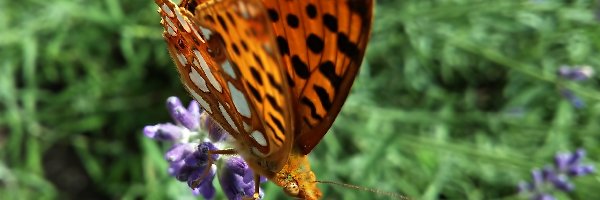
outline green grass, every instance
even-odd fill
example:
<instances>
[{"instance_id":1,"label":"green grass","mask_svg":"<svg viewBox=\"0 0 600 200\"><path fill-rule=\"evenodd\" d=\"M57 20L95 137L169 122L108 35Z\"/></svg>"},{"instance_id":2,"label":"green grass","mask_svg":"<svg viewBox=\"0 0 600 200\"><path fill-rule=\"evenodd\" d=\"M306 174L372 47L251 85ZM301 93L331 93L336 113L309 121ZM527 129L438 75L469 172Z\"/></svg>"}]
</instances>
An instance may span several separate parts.
<instances>
[{"instance_id":1,"label":"green grass","mask_svg":"<svg viewBox=\"0 0 600 200\"><path fill-rule=\"evenodd\" d=\"M517 199L516 186L520 180L530 181L530 170L550 164L554 153L583 147L589 152L585 162L596 165L600 162L600 82L597 77L578 83L563 82L555 76L560 65L589 65L600 70L600 3L592 0L560 0L500 1L468 0L439 1L417 0L378 0L374 28L364 64L344 108L330 131L311 154L312 165L319 179L341 182L402 194L414 199ZM160 19L152 0L117 1L23 0L0 3L0 81L0 199L192 199L186 185L168 176L162 155L168 146L142 137L142 126L170 120L163 103L167 96L178 96L189 100L181 86L161 35ZM573 193L558 195L559 199L595 199L600 188L600 176L594 175L574 179L576 189ZM370 193L330 186L321 185L327 199L387 199ZM558 93L558 87L570 88L586 102L585 109L576 109ZM266 199L281 199L284 195L280 188L266 184Z\"/></svg>"}]
</instances>

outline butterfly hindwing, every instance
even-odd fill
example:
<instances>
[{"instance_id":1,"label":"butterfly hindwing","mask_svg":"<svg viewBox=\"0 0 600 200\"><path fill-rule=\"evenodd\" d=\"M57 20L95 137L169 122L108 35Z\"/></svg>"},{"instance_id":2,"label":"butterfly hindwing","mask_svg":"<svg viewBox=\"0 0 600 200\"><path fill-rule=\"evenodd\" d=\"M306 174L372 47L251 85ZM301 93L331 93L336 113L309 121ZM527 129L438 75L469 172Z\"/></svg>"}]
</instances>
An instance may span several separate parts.
<instances>
[{"instance_id":1,"label":"butterfly hindwing","mask_svg":"<svg viewBox=\"0 0 600 200\"><path fill-rule=\"evenodd\" d=\"M295 107L294 118L296 125L296 143L306 155L316 146L332 124L346 99L347 95L357 73L362 60L371 29L373 0L310 0L298 1L276 0L263 0L272 23L283 62L286 67L286 78L291 89Z\"/></svg>"}]
</instances>

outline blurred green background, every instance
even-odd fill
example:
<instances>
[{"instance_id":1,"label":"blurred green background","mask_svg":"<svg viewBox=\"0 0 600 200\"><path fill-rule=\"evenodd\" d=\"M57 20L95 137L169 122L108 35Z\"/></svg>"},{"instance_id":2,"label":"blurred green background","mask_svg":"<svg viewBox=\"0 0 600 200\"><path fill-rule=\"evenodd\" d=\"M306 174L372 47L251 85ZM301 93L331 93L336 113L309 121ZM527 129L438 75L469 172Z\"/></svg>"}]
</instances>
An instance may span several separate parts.
<instances>
[{"instance_id":1,"label":"blurred green background","mask_svg":"<svg viewBox=\"0 0 600 200\"><path fill-rule=\"evenodd\" d=\"M378 0L373 34L362 69L342 112L325 138L310 155L313 167L319 179L336 181L403 194L413 199L518 199L516 186L520 180L531 181L529 170L551 164L554 153L584 147L588 152L585 163L600 164L600 81L597 77L578 83L562 81L555 74L560 65L588 65L597 69L600 65L600 3L595 0L507 0L495 1L473 0ZM0 138L0 199L194 199L186 185L168 176L163 155L168 146L143 137L141 130L146 125L171 121L164 105L167 96L179 96L186 102L190 100L181 85L162 38L157 7L152 0L107 0L95 1L73 0L0 1ZM572 193L556 195L561 199L600 199L600 175L594 175L573 179L577 189ZM321 185L327 199L388 199L374 194L326 185ZM559 87L569 88L585 102L585 108L577 109L557 92ZM267 199L282 199L283 192L272 184L265 184Z\"/></svg>"}]
</instances>

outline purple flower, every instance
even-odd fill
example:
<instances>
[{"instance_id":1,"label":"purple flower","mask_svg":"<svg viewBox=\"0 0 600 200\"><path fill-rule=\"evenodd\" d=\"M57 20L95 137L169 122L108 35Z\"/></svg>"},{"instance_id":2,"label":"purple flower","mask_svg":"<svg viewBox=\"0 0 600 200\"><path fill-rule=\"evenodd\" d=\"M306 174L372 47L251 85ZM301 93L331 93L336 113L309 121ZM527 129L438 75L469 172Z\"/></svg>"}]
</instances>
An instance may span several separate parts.
<instances>
[{"instance_id":1,"label":"purple flower","mask_svg":"<svg viewBox=\"0 0 600 200\"><path fill-rule=\"evenodd\" d=\"M168 123L164 124L161 124L149 126L144 127L143 132L145 136L156 140L169 141L177 140L177 139L181 138L181 136L182 128L178 126Z\"/></svg>"},{"instance_id":2,"label":"purple flower","mask_svg":"<svg viewBox=\"0 0 600 200\"><path fill-rule=\"evenodd\" d=\"M201 195L206 199L213 199L215 195L215 188L212 182L218 173L221 187L230 199L234 198L239 199L243 197L251 197L254 193L254 179L246 177L253 177L253 173L243 159L237 156L231 156L224 158L216 154L209 154L210 151L220 150L218 148L228 146L227 133L214 121L210 117L207 113L201 111L199 104L193 100L186 109L177 97L169 97L167 100L167 109L175 123L167 123L145 126L143 132L146 137L160 141L169 141L174 144L165 154L165 159L169 164L168 173L179 181L186 182L191 189L194 195ZM216 165L224 162L225 164Z\"/></svg>"},{"instance_id":3,"label":"purple flower","mask_svg":"<svg viewBox=\"0 0 600 200\"><path fill-rule=\"evenodd\" d=\"M193 104L198 104L193 101L188 108L183 107L180 100L176 97L169 97L167 100L167 108L171 116L177 124L181 125L187 128L187 129L194 130L198 128L200 123L200 119L199 118L200 114L198 105L194 106Z\"/></svg>"},{"instance_id":4,"label":"purple flower","mask_svg":"<svg viewBox=\"0 0 600 200\"><path fill-rule=\"evenodd\" d=\"M580 163L586 153L584 149L579 149L573 153L560 153L555 156L555 164L560 172L568 175L569 176L581 176L590 174L596 171L594 165L583 165Z\"/></svg>"},{"instance_id":5,"label":"purple flower","mask_svg":"<svg viewBox=\"0 0 600 200\"><path fill-rule=\"evenodd\" d=\"M550 194L553 190L565 192L570 192L575 189L575 185L570 182L569 178L579 176L581 176L593 173L595 170L594 166L581 164L582 159L585 155L585 150L579 149L573 153L557 153L554 158L554 166L547 166L541 170L537 169L532 170L532 183L520 182L518 186L519 193L529 195L531 200L556 199Z\"/></svg>"},{"instance_id":6,"label":"purple flower","mask_svg":"<svg viewBox=\"0 0 600 200\"><path fill-rule=\"evenodd\" d=\"M561 66L557 71L558 76L563 79L569 81L581 81L589 79L594 75L594 69L589 66L572 66L574 67L566 66ZM571 90L563 86L559 86L559 91L562 96L566 99L576 108L583 108L585 105L584 101L580 98ZM561 85L563 84L558 83Z\"/></svg>"},{"instance_id":7,"label":"purple flower","mask_svg":"<svg viewBox=\"0 0 600 200\"><path fill-rule=\"evenodd\" d=\"M167 103L166 101L167 109L168 111L174 121L177 121L177 117L175 116L173 111L177 108L180 107L182 107L182 103L181 103L180 99L174 96L170 96L172 97L167 98Z\"/></svg>"},{"instance_id":8,"label":"purple flower","mask_svg":"<svg viewBox=\"0 0 600 200\"><path fill-rule=\"evenodd\" d=\"M206 199L213 199L216 192L215 187L214 188L213 184L204 184L199 187L192 190L192 193L196 196L201 195Z\"/></svg>"},{"instance_id":9,"label":"purple flower","mask_svg":"<svg viewBox=\"0 0 600 200\"><path fill-rule=\"evenodd\" d=\"M241 200L244 197L252 197L254 193L255 189L254 190L255 185L254 178L246 178L249 177L253 177L253 172L249 167L244 161L244 160L238 157L232 157L227 159L220 169L219 174L219 181L224 192L229 199ZM262 190L260 190L259 193L262 198Z\"/></svg>"},{"instance_id":10,"label":"purple flower","mask_svg":"<svg viewBox=\"0 0 600 200\"><path fill-rule=\"evenodd\" d=\"M571 90L565 88L561 88L560 91L561 95L571 103L574 107L579 109L584 107L585 105L585 104L582 99L575 95Z\"/></svg>"},{"instance_id":11,"label":"purple flower","mask_svg":"<svg viewBox=\"0 0 600 200\"><path fill-rule=\"evenodd\" d=\"M568 80L575 81L579 81L586 80L592 77L594 73L594 69L589 66L580 66L582 67L577 66L573 67L566 66L562 66L558 69L557 74L562 78Z\"/></svg>"},{"instance_id":12,"label":"purple flower","mask_svg":"<svg viewBox=\"0 0 600 200\"><path fill-rule=\"evenodd\" d=\"M213 142L217 142L221 141L225 139L227 134L220 125L219 125L211 118L207 115L205 115L202 117L206 119L203 120L202 126L203 128L208 130L209 134L209 140Z\"/></svg>"},{"instance_id":13,"label":"purple flower","mask_svg":"<svg viewBox=\"0 0 600 200\"><path fill-rule=\"evenodd\" d=\"M557 198L553 198L555 197L549 194L546 194L543 193L535 195L532 199L535 200L554 200Z\"/></svg>"}]
</instances>

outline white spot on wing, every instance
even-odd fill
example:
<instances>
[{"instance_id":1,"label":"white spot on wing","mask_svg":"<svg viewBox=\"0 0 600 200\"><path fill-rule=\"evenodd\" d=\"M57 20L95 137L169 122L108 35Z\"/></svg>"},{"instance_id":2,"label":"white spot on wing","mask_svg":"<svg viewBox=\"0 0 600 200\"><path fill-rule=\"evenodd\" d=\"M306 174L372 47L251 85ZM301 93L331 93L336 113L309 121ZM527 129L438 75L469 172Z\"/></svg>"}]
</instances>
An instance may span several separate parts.
<instances>
[{"instance_id":1,"label":"white spot on wing","mask_svg":"<svg viewBox=\"0 0 600 200\"><path fill-rule=\"evenodd\" d=\"M161 6L162 10L166 12L165 13L168 15L166 16L173 17L174 17L173 11L165 4L163 3Z\"/></svg>"},{"instance_id":2,"label":"white spot on wing","mask_svg":"<svg viewBox=\"0 0 600 200\"><path fill-rule=\"evenodd\" d=\"M201 91L205 92L209 92L208 88L205 81L196 70L196 69L192 67L192 69L190 73L189 72L189 76L192 81Z\"/></svg>"},{"instance_id":3,"label":"white spot on wing","mask_svg":"<svg viewBox=\"0 0 600 200\"><path fill-rule=\"evenodd\" d=\"M174 36L176 36L176 34L174 30L169 26L167 26L167 33L168 31L169 35Z\"/></svg>"},{"instance_id":4,"label":"white spot on wing","mask_svg":"<svg viewBox=\"0 0 600 200\"><path fill-rule=\"evenodd\" d=\"M192 31L196 37L197 38L203 43L205 43L205 40L200 36L198 32L194 27L193 25L189 26L191 27Z\"/></svg>"},{"instance_id":5,"label":"white spot on wing","mask_svg":"<svg viewBox=\"0 0 600 200\"><path fill-rule=\"evenodd\" d=\"M178 29L175 25L170 19L171 18L165 18L165 20L168 24L170 28L171 27L176 33L178 30Z\"/></svg>"},{"instance_id":6,"label":"white spot on wing","mask_svg":"<svg viewBox=\"0 0 600 200\"><path fill-rule=\"evenodd\" d=\"M236 79L236 75L234 70L229 60L227 60L221 64L221 66L226 73L234 79Z\"/></svg>"},{"instance_id":7,"label":"white spot on wing","mask_svg":"<svg viewBox=\"0 0 600 200\"><path fill-rule=\"evenodd\" d=\"M262 146L267 146L267 142L262 132L258 131L257 132L256 130L252 132L250 136L259 144Z\"/></svg>"},{"instance_id":8,"label":"white spot on wing","mask_svg":"<svg viewBox=\"0 0 600 200\"><path fill-rule=\"evenodd\" d=\"M178 60L183 66L187 65L187 60L185 56L183 54L177 53L177 56Z\"/></svg>"},{"instance_id":9,"label":"white spot on wing","mask_svg":"<svg viewBox=\"0 0 600 200\"><path fill-rule=\"evenodd\" d=\"M200 102L199 103L202 107L205 110L209 113L212 114L212 111L209 104L198 94L194 90L190 88L186 85L184 84L187 89L196 101Z\"/></svg>"},{"instance_id":10,"label":"white spot on wing","mask_svg":"<svg viewBox=\"0 0 600 200\"><path fill-rule=\"evenodd\" d=\"M245 131L248 132L252 131L251 130L251 128L247 123L243 122L243 126Z\"/></svg>"},{"instance_id":11,"label":"white spot on wing","mask_svg":"<svg viewBox=\"0 0 600 200\"><path fill-rule=\"evenodd\" d=\"M230 91L231 97L235 106L237 110L241 115L249 118L250 116L250 111L248 103L245 97L242 92L235 87L231 82L228 82L228 86Z\"/></svg>"},{"instance_id":12,"label":"white spot on wing","mask_svg":"<svg viewBox=\"0 0 600 200\"><path fill-rule=\"evenodd\" d=\"M204 36L206 40L209 40L211 36L212 33L213 32L208 29L200 26L199 29L200 27L200 31L201 31L203 36Z\"/></svg>"},{"instance_id":13,"label":"white spot on wing","mask_svg":"<svg viewBox=\"0 0 600 200\"><path fill-rule=\"evenodd\" d=\"M188 24L183 17L181 13L179 8L177 8L179 7L175 8L175 13L177 16L177 18L180 23L185 30L187 32L191 32L191 30Z\"/></svg>"},{"instance_id":14,"label":"white spot on wing","mask_svg":"<svg viewBox=\"0 0 600 200\"><path fill-rule=\"evenodd\" d=\"M237 130L236 126L235 125L235 124L230 116L223 106L223 105L219 103L219 107L222 114L225 119L232 129Z\"/></svg>"},{"instance_id":15,"label":"white spot on wing","mask_svg":"<svg viewBox=\"0 0 600 200\"><path fill-rule=\"evenodd\" d=\"M210 82L217 91L222 92L222 88L218 81L217 81L215 77L212 73L209 67L206 62L203 58L198 50L194 50L194 52L196 56L200 63L200 66L207 77L209 82Z\"/></svg>"}]
</instances>

